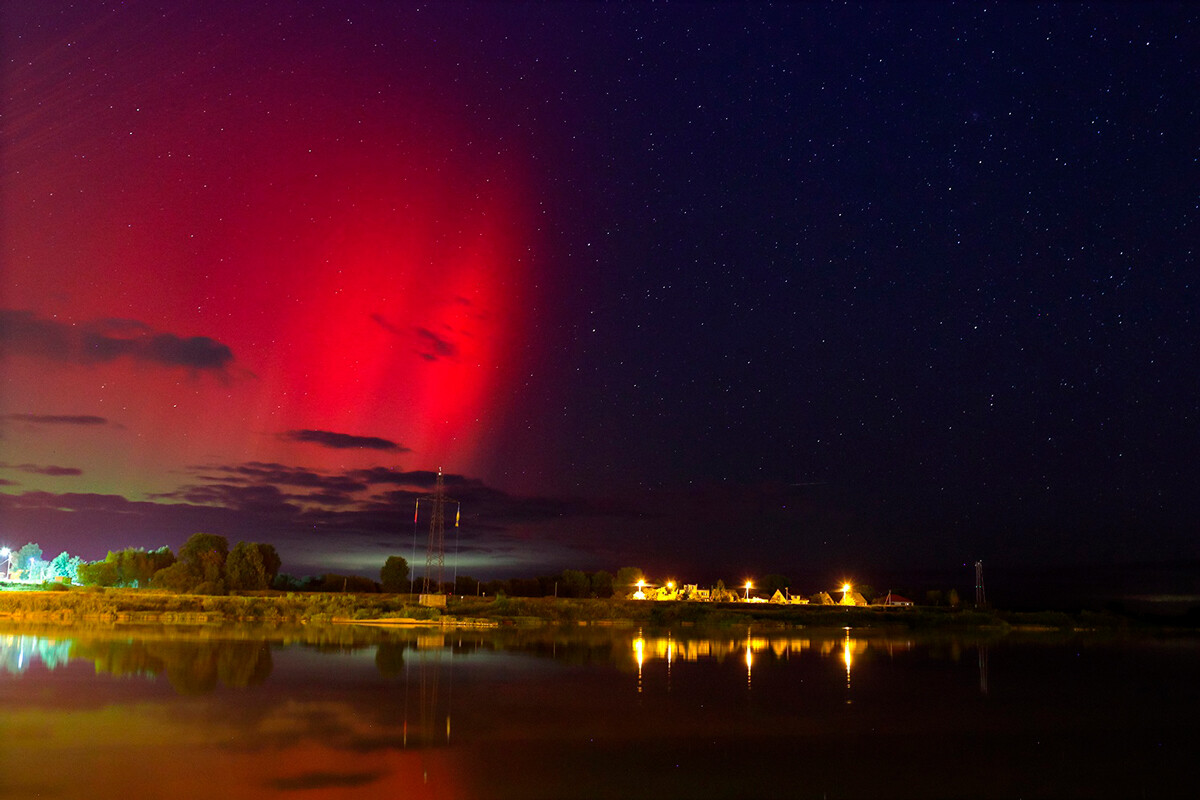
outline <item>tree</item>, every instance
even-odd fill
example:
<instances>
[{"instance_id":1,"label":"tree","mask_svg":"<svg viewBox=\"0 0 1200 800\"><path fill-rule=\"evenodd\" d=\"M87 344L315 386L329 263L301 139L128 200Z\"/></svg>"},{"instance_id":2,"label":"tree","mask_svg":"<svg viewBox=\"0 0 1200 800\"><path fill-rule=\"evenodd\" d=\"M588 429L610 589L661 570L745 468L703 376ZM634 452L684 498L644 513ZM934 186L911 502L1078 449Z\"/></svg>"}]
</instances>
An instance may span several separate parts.
<instances>
[{"instance_id":1,"label":"tree","mask_svg":"<svg viewBox=\"0 0 1200 800\"><path fill-rule=\"evenodd\" d=\"M195 533L186 541L179 553L179 561L185 564L188 570L201 582L214 584L223 581L225 563L228 553L228 543L224 536L202 533Z\"/></svg>"},{"instance_id":2,"label":"tree","mask_svg":"<svg viewBox=\"0 0 1200 800\"><path fill-rule=\"evenodd\" d=\"M255 543L255 546L258 550L262 560L266 584L265 588L269 588L273 585L281 567L282 563L281 559L276 549L273 545L265 543Z\"/></svg>"},{"instance_id":3,"label":"tree","mask_svg":"<svg viewBox=\"0 0 1200 800\"><path fill-rule=\"evenodd\" d=\"M115 563L105 560L81 564L77 570L78 582L83 585L108 587L116 585L119 578Z\"/></svg>"},{"instance_id":4,"label":"tree","mask_svg":"<svg viewBox=\"0 0 1200 800\"><path fill-rule=\"evenodd\" d=\"M387 558L380 572L381 577L382 591L389 593L399 593L409 591L411 587L409 581L410 568L407 561L403 557L394 555Z\"/></svg>"},{"instance_id":5,"label":"tree","mask_svg":"<svg viewBox=\"0 0 1200 800\"><path fill-rule=\"evenodd\" d=\"M591 575L590 580L591 595L600 598L607 598L613 596L614 576L606 571L601 570Z\"/></svg>"},{"instance_id":6,"label":"tree","mask_svg":"<svg viewBox=\"0 0 1200 800\"><path fill-rule=\"evenodd\" d=\"M30 542L11 554L10 569L12 573L18 574L22 580L29 581L39 580L39 576L34 574L40 572L39 566L43 552L38 544Z\"/></svg>"},{"instance_id":7,"label":"tree","mask_svg":"<svg viewBox=\"0 0 1200 800\"><path fill-rule=\"evenodd\" d=\"M47 579L52 580L59 578L63 578L70 582L75 583L79 582L78 569L83 561L78 557L73 557L64 551L54 558L49 564Z\"/></svg>"},{"instance_id":8,"label":"tree","mask_svg":"<svg viewBox=\"0 0 1200 800\"><path fill-rule=\"evenodd\" d=\"M150 584L155 588L182 593L188 592L198 585L196 577L185 563L181 561L155 573ZM102 583L98 585L107 585Z\"/></svg>"},{"instance_id":9,"label":"tree","mask_svg":"<svg viewBox=\"0 0 1200 800\"><path fill-rule=\"evenodd\" d=\"M581 598L589 596L591 589L590 581L587 575L581 571L567 569L562 574L559 595L563 597Z\"/></svg>"},{"instance_id":10,"label":"tree","mask_svg":"<svg viewBox=\"0 0 1200 800\"><path fill-rule=\"evenodd\" d=\"M262 590L267 588L268 582L261 552L255 543L238 542L228 556L225 563L226 585L229 590Z\"/></svg>"},{"instance_id":11,"label":"tree","mask_svg":"<svg viewBox=\"0 0 1200 800\"><path fill-rule=\"evenodd\" d=\"M86 585L129 587L135 588L150 586L154 575L161 570L172 565L176 561L171 549L165 546L148 552L141 548L128 548L117 551L109 551L104 560L90 563L77 563L77 582Z\"/></svg>"}]
</instances>

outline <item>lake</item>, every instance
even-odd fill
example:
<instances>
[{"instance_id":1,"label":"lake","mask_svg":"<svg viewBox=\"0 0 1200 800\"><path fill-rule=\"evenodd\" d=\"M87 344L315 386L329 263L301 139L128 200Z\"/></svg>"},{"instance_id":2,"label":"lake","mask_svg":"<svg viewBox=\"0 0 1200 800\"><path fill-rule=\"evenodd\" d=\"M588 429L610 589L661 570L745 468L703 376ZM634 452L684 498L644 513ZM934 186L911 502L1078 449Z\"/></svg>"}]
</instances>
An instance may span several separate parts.
<instances>
[{"instance_id":1,"label":"lake","mask_svg":"<svg viewBox=\"0 0 1200 800\"><path fill-rule=\"evenodd\" d=\"M51 626L0 621L0 798L677 798L1197 797L1200 643L1196 638L1073 634L908 634L861 630L647 630L601 627L478 630L388 629L364 626Z\"/></svg>"}]
</instances>

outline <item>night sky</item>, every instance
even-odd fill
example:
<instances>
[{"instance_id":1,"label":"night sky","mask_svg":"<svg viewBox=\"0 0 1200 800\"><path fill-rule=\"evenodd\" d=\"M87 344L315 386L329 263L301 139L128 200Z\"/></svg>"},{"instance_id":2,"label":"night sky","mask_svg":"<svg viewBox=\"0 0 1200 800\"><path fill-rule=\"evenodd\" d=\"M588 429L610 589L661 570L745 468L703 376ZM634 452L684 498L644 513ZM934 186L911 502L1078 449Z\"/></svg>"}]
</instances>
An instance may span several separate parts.
<instances>
[{"instance_id":1,"label":"night sky","mask_svg":"<svg viewBox=\"0 0 1200 800\"><path fill-rule=\"evenodd\" d=\"M197 530L276 545L290 574L338 571L373 575L393 552L424 566L427 522L412 523L413 504L443 467L449 495L462 502L463 527L447 534L447 566L483 578L640 566L653 576L706 581L775 573L884 580L891 571L1046 565L1195 564L1200 557L1200 346L1196 260L1200 231L1200 15L1192 4L617 4L200 2L40 3L4 1L0 277L0 543L99 558L112 548L178 546Z\"/></svg>"}]
</instances>

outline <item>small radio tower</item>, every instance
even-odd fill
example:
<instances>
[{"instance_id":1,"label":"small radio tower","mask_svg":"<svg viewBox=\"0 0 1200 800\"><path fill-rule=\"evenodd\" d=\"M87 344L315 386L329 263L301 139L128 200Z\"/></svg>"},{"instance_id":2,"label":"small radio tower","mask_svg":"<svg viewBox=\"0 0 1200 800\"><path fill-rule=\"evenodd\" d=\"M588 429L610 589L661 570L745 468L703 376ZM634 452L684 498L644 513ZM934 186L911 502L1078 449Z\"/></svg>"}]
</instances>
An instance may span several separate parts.
<instances>
[{"instance_id":1,"label":"small radio tower","mask_svg":"<svg viewBox=\"0 0 1200 800\"><path fill-rule=\"evenodd\" d=\"M986 605L986 596L983 578L983 561L978 559L975 563L975 590L976 596L975 603L978 608Z\"/></svg>"},{"instance_id":2,"label":"small radio tower","mask_svg":"<svg viewBox=\"0 0 1200 800\"><path fill-rule=\"evenodd\" d=\"M433 494L417 499L414 511L414 524L415 524L421 501L432 501L433 507L430 523L425 572L421 595L419 601L422 605L444 605L445 599L443 594L445 522L445 505L447 501L456 503L458 507L454 527L458 526L461 513L461 503L445 496L443 470L439 468Z\"/></svg>"}]
</instances>

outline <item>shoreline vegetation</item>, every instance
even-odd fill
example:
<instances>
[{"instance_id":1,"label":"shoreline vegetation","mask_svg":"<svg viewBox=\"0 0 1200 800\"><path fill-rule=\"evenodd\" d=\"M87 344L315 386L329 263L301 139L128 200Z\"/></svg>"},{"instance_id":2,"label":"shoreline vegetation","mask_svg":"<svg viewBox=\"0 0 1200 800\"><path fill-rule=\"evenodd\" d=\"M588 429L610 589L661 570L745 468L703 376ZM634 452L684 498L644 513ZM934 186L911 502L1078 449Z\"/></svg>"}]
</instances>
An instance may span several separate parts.
<instances>
[{"instance_id":1,"label":"shoreline vegetation","mask_svg":"<svg viewBox=\"0 0 1200 800\"><path fill-rule=\"evenodd\" d=\"M451 628L531 627L540 625L674 627L752 627L760 629L863 628L922 630L946 629L1026 632L1121 631L1175 629L1196 632L1195 618L1134 615L1105 612L1013 611L922 606L897 608L597 599L449 596L445 610L420 606L416 595L318 592L260 592L215 596L119 588L63 587L44 591L0 591L0 620L45 623L218 625L232 623L340 623L388 627L417 626Z\"/></svg>"}]
</instances>

